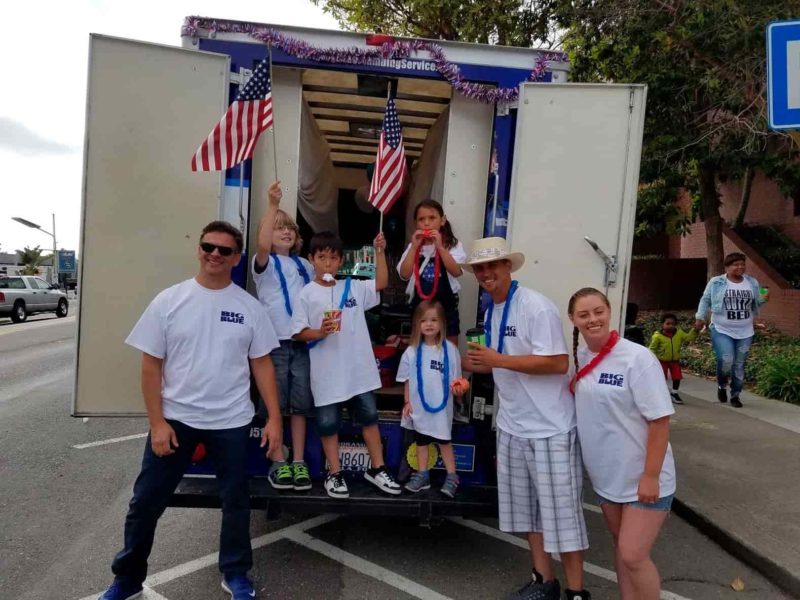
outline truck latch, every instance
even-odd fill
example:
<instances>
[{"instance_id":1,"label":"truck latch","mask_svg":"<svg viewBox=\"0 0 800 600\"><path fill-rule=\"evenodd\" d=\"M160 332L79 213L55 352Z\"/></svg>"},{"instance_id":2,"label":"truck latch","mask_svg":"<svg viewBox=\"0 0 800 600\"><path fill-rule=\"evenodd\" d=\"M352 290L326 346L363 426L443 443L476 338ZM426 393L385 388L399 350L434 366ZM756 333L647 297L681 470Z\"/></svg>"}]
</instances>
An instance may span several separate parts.
<instances>
[{"instance_id":1,"label":"truck latch","mask_svg":"<svg viewBox=\"0 0 800 600\"><path fill-rule=\"evenodd\" d=\"M584 239L601 258L605 265L605 287L612 287L616 285L617 278L618 264L616 255L608 255L600 248L596 242L586 235Z\"/></svg>"}]
</instances>

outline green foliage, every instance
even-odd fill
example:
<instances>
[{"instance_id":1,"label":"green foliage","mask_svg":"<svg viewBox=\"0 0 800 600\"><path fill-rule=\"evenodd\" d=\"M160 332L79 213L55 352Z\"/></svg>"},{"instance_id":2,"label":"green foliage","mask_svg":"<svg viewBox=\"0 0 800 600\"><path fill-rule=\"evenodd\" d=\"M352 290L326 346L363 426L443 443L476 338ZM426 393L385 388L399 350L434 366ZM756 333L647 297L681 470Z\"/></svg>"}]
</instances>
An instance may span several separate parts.
<instances>
[{"instance_id":1,"label":"green foliage","mask_svg":"<svg viewBox=\"0 0 800 600\"><path fill-rule=\"evenodd\" d=\"M691 220L678 206L676 202L678 191L676 187L668 185L665 179L656 179L655 181L641 184L638 191L636 214L635 237L640 238L648 238L661 233L666 233L670 235L685 235L689 231Z\"/></svg>"},{"instance_id":2,"label":"green foliage","mask_svg":"<svg viewBox=\"0 0 800 600\"><path fill-rule=\"evenodd\" d=\"M800 247L788 237L773 227L767 226L747 226L737 230L744 240L754 247L764 259L784 277L795 289L800 289Z\"/></svg>"},{"instance_id":3,"label":"green foliage","mask_svg":"<svg viewBox=\"0 0 800 600\"><path fill-rule=\"evenodd\" d=\"M19 262L27 267L37 267L41 265L45 257L41 256L43 251L38 245L33 248L27 246L22 250L16 250L19 258Z\"/></svg>"},{"instance_id":4,"label":"green foliage","mask_svg":"<svg viewBox=\"0 0 800 600\"><path fill-rule=\"evenodd\" d=\"M783 335L775 329L769 328L765 331L757 330L745 368L745 382L747 387L767 397L800 404L800 338ZM683 347L682 364L686 370L703 377L714 378L716 371L716 361L708 334L704 333L698 336L695 341ZM662 311L641 311L637 322L642 328L648 343L654 331L660 328ZM687 329L694 324L694 313L690 311L676 311L680 327Z\"/></svg>"}]
</instances>

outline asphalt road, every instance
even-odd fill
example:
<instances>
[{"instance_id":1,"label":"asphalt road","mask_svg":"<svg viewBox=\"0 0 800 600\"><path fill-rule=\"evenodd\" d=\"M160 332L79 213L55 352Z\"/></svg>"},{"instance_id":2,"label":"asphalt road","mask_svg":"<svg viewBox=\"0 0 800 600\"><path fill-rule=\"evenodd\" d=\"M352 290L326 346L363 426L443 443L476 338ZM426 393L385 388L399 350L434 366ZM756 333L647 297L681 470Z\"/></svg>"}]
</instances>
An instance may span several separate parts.
<instances>
[{"instance_id":1,"label":"asphalt road","mask_svg":"<svg viewBox=\"0 0 800 600\"><path fill-rule=\"evenodd\" d=\"M20 325L0 324L0 598L27 600L95 598L111 580L109 562L121 545L122 525L133 480L138 470L143 442L141 438L79 448L84 444L145 433L144 419L73 419L70 415L75 320L42 316ZM406 599L498 599L517 587L528 577L527 552L521 539L497 532L492 521L447 521L429 530L403 520L322 516L267 522L261 513L253 513L251 532L256 547L254 577L262 598L289 599ZM673 515L668 521L654 553L664 581L664 599L749 599L770 600L788 597ZM169 509L160 522L145 597L151 600L215 600L228 598L219 587L216 554L220 517L216 510ZM588 508L586 514L592 547L587 554L587 585L596 600L607 600L618 597L609 573L612 567L611 545L600 515ZM738 576L745 582L745 592L734 592L729 584Z\"/></svg>"}]
</instances>

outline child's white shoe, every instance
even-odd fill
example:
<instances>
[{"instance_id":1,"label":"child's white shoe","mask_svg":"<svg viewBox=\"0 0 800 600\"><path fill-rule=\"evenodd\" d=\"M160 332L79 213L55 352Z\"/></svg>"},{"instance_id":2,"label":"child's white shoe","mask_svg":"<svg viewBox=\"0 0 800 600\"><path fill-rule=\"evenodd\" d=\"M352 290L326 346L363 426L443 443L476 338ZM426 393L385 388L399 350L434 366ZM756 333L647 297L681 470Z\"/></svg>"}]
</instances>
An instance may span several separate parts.
<instances>
[{"instance_id":1,"label":"child's white shoe","mask_svg":"<svg viewBox=\"0 0 800 600\"><path fill-rule=\"evenodd\" d=\"M329 473L324 482L324 487L328 495L333 498L349 498L349 491L344 478L341 472Z\"/></svg>"},{"instance_id":2,"label":"child's white shoe","mask_svg":"<svg viewBox=\"0 0 800 600\"><path fill-rule=\"evenodd\" d=\"M393 495L400 495L402 490L399 484L395 481L393 477L388 471L385 466L381 466L381 467L370 469L365 473L365 480L371 483L384 492Z\"/></svg>"}]
</instances>

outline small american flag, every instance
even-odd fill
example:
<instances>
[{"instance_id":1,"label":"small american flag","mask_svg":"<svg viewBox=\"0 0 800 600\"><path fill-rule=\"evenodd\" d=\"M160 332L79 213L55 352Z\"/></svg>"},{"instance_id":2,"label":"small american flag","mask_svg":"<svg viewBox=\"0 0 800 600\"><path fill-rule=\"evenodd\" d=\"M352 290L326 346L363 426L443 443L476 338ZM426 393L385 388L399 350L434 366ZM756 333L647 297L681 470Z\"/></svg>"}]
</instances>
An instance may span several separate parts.
<instances>
[{"instance_id":1,"label":"small american flag","mask_svg":"<svg viewBox=\"0 0 800 600\"><path fill-rule=\"evenodd\" d=\"M230 106L223 117L196 151L191 161L191 171L217 171L231 168L244 160L252 157L257 140L261 133L273 124L271 85L269 74L269 59L264 59L255 70L247 83Z\"/></svg>"},{"instance_id":2,"label":"small american flag","mask_svg":"<svg viewBox=\"0 0 800 600\"><path fill-rule=\"evenodd\" d=\"M406 161L398 115L393 99L388 99L383 124L370 191L369 202L384 214L401 195L407 171Z\"/></svg>"}]
</instances>

